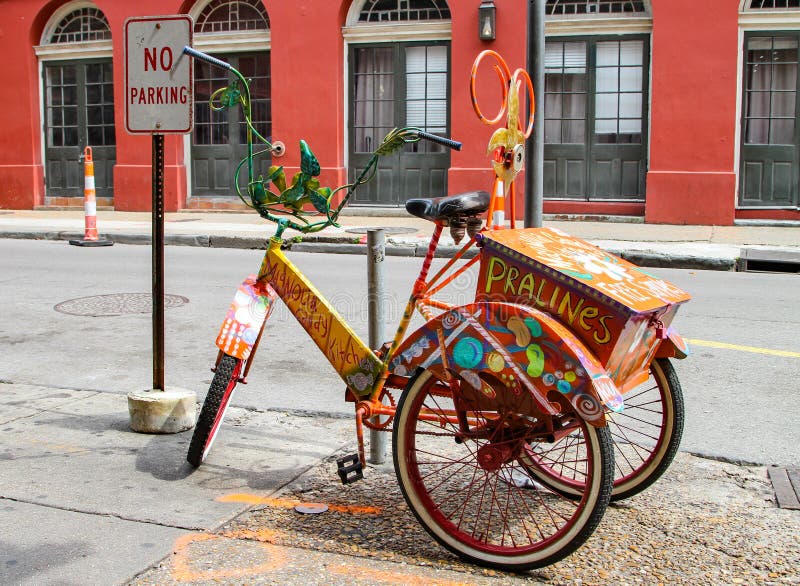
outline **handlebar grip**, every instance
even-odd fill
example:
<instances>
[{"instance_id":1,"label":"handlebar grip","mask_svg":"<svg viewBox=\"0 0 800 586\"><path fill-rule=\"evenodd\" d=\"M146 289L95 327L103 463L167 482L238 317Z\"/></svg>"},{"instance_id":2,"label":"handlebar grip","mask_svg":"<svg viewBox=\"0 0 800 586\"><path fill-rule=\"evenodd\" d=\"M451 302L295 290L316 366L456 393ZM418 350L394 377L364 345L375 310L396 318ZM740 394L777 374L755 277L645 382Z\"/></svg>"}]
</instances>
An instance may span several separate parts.
<instances>
[{"instance_id":1,"label":"handlebar grip","mask_svg":"<svg viewBox=\"0 0 800 586\"><path fill-rule=\"evenodd\" d=\"M430 141L447 147L455 150L460 151L462 147L462 143L457 141L422 131L418 131L417 134L420 139L425 139Z\"/></svg>"},{"instance_id":2,"label":"handlebar grip","mask_svg":"<svg viewBox=\"0 0 800 586\"><path fill-rule=\"evenodd\" d=\"M216 66L230 71L233 67L228 63L205 53L199 51L188 46L183 47L183 53L195 58L205 61Z\"/></svg>"}]
</instances>

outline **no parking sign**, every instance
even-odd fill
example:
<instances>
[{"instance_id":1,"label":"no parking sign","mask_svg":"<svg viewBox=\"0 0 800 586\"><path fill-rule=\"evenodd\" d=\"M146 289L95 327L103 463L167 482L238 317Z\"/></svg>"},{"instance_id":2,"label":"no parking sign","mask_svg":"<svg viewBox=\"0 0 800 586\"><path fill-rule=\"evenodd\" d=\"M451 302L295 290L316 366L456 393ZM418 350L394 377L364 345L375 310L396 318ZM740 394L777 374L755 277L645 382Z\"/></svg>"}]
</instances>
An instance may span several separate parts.
<instances>
[{"instance_id":1,"label":"no parking sign","mask_svg":"<svg viewBox=\"0 0 800 586\"><path fill-rule=\"evenodd\" d=\"M125 118L127 131L131 133L189 133L192 128L193 88L191 59L182 53L184 46L191 46L193 26L192 19L187 15L140 17L127 19L124 26L125 62Z\"/></svg>"}]
</instances>

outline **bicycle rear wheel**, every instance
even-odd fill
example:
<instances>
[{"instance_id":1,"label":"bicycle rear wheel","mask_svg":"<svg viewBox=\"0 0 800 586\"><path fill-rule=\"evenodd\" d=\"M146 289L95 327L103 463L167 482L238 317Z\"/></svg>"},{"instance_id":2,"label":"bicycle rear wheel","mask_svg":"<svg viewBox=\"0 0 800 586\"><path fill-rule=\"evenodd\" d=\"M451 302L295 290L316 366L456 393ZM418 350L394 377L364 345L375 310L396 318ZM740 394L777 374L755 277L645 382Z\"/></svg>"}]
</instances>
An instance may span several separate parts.
<instances>
[{"instance_id":1,"label":"bicycle rear wheel","mask_svg":"<svg viewBox=\"0 0 800 586\"><path fill-rule=\"evenodd\" d=\"M546 426L530 415L530 404L525 393L515 394L502 385L495 389L496 395L492 400L463 383L456 402L451 390L426 369L414 377L399 402L394 428L393 441L395 469L405 500L421 524L440 544L461 557L482 565L517 571L548 565L572 553L591 535L601 519L609 500L613 475L613 458L608 430L595 428L584 423L579 427L587 450L584 458L574 464L584 475L580 499L574 499L534 483L525 468L518 461L524 446L539 440Z\"/></svg>"},{"instance_id":2,"label":"bicycle rear wheel","mask_svg":"<svg viewBox=\"0 0 800 586\"><path fill-rule=\"evenodd\" d=\"M187 462L198 468L206 458L212 446L240 376L243 361L228 355L224 355L217 366L214 376L200 413L192 438L187 455Z\"/></svg>"},{"instance_id":3,"label":"bicycle rear wheel","mask_svg":"<svg viewBox=\"0 0 800 586\"><path fill-rule=\"evenodd\" d=\"M648 380L625 394L625 410L621 413L609 413L607 419L614 449L615 473L612 501L628 498L645 490L663 475L673 460L681 441L684 423L684 407L681 387L673 367L667 358L652 361ZM529 446L523 461L537 480L562 493L577 498L581 493L582 478L575 475L569 463L574 455L585 451L577 425L573 424L551 444L542 443Z\"/></svg>"}]
</instances>

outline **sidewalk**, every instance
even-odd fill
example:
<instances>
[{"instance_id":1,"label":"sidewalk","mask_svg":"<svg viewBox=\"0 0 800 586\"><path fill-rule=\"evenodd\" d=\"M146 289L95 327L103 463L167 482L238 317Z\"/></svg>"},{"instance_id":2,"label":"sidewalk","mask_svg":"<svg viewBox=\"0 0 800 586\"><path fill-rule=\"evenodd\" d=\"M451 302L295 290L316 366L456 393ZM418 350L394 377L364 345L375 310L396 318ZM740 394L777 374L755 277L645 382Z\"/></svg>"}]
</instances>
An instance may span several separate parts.
<instances>
[{"instance_id":1,"label":"sidewalk","mask_svg":"<svg viewBox=\"0 0 800 586\"><path fill-rule=\"evenodd\" d=\"M664 477L642 494L609 507L598 529L578 551L554 565L525 574L510 574L463 563L435 543L422 529L404 503L390 464L367 468L364 480L342 487L335 473L335 458L355 451L353 420L231 407L208 462L195 471L184 460L191 431L173 435L146 435L130 432L125 395L0 382L0 457L3 468L0 484L0 584L158 585L213 584L343 585L475 585L479 586L597 584L800 584L800 514L777 508L765 469L718 462L680 453ZM318 515L303 515L293 508L299 503L325 503L330 510Z\"/></svg>"},{"instance_id":2,"label":"sidewalk","mask_svg":"<svg viewBox=\"0 0 800 586\"><path fill-rule=\"evenodd\" d=\"M800 226L793 223L778 225L697 226L646 224L615 217L607 221L574 221L545 217L545 226L558 228L643 266L722 270L735 270L737 259L744 257L771 261L777 259L795 273L800 262ZM420 256L424 253L433 224L398 211L389 216L374 216L375 210L353 208L340 217L341 228L329 228L320 233L303 236L301 241L292 243L292 250L305 252L364 253L367 227L385 228L388 255ZM178 212L165 215L165 244L233 248L263 248L265 239L273 232L273 226L253 213L197 212ZM0 237L61 240L83 238L84 214L79 211L22 211L0 210ZM119 244L149 244L152 215L148 212L115 212L100 211L97 216L99 233ZM456 249L446 230L440 248L441 255L452 254Z\"/></svg>"}]
</instances>

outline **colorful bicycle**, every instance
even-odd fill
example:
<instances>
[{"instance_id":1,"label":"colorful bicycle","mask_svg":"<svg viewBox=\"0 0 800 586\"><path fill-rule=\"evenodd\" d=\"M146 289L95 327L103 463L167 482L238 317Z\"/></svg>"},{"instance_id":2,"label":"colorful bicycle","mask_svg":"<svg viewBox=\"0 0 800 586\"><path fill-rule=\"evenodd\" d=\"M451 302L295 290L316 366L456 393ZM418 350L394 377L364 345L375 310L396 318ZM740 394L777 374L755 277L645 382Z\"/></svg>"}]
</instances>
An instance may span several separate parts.
<instances>
[{"instance_id":1,"label":"colorful bicycle","mask_svg":"<svg viewBox=\"0 0 800 586\"><path fill-rule=\"evenodd\" d=\"M673 353L679 338L661 333L687 296L673 286L641 272L623 261L611 261L594 247L553 230L483 230L481 217L491 205L491 196L483 191L407 201L408 212L435 223L434 232L394 340L375 350L368 347L282 251L282 237L287 227L306 234L336 224L339 213L357 187L372 178L379 157L424 138L455 149L460 144L410 127L390 131L356 182L334 190L319 186L319 165L310 149L301 141L301 170L288 183L281 168L271 168L267 177L253 177L253 135L272 148L251 126L247 81L226 63L187 47L185 53L231 71L238 81L220 92L221 107L242 105L248 125L247 196L242 199L277 226L258 272L240 286L219 333L217 368L186 457L196 467L207 457L235 388L247 376L275 301L279 296L346 383L348 400L354 402L359 454L340 460L339 473L345 484L360 478L364 464L363 427L392 430L395 471L405 500L419 521L435 539L457 555L481 564L516 570L545 566L570 554L592 534L607 507L614 480L614 452L607 414L623 411L619 382L638 381L645 375L655 354ZM454 307L433 296L478 262L480 277L474 303ZM468 243L432 277L430 268L445 226L457 242L469 233ZM426 319L425 326L407 333L415 309ZM467 249L479 245L481 254L461 264ZM340 204L333 206L334 196L344 191ZM391 393L403 389L397 402Z\"/></svg>"}]
</instances>

